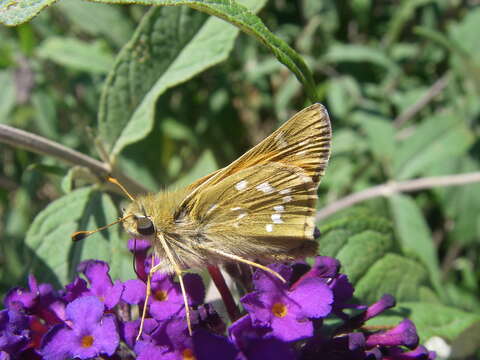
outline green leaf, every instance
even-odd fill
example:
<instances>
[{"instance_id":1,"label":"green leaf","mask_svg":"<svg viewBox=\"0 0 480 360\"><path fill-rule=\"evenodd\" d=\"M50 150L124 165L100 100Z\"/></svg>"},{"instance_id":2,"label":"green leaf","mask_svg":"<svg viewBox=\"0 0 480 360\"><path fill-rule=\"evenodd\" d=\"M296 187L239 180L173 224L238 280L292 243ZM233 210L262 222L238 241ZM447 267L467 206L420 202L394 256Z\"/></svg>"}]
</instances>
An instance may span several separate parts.
<instances>
[{"instance_id":1,"label":"green leaf","mask_svg":"<svg viewBox=\"0 0 480 360\"><path fill-rule=\"evenodd\" d=\"M32 95L32 103L35 109L35 115L36 125L41 135L42 135L50 139L56 139L58 136L58 132L56 127L58 124L56 120L56 112L55 103L52 97L46 93L41 91L39 91Z\"/></svg>"},{"instance_id":2,"label":"green leaf","mask_svg":"<svg viewBox=\"0 0 480 360\"><path fill-rule=\"evenodd\" d=\"M440 273L437 255L429 229L421 212L414 200L407 196L401 195L395 195L388 198L394 221L396 234L404 254L420 259L429 271L431 281L437 291L441 294Z\"/></svg>"},{"instance_id":3,"label":"green leaf","mask_svg":"<svg viewBox=\"0 0 480 360\"><path fill-rule=\"evenodd\" d=\"M124 15L121 7L113 5L100 4L92 2L73 0L63 0L53 6L58 7L68 18L71 22L83 31L90 35L106 37L119 46L123 45L130 37L134 29L128 17Z\"/></svg>"},{"instance_id":4,"label":"green leaf","mask_svg":"<svg viewBox=\"0 0 480 360\"><path fill-rule=\"evenodd\" d=\"M245 6L233 0L206 0L202 1L194 0L151 0L153 5L165 5L169 6L186 5L196 9L218 17L236 26L248 34L253 36L268 48L277 58L281 62L291 70L303 85L309 97L312 102L317 101L317 97L315 83L310 70L303 60L285 41L271 33L259 18Z\"/></svg>"},{"instance_id":5,"label":"green leaf","mask_svg":"<svg viewBox=\"0 0 480 360\"><path fill-rule=\"evenodd\" d=\"M331 79L328 84L328 90L327 97L329 105L329 111L336 116L340 118L345 118L348 114L359 102L361 96L361 92L357 82L351 76L342 76L340 77L336 77Z\"/></svg>"},{"instance_id":6,"label":"green leaf","mask_svg":"<svg viewBox=\"0 0 480 360\"><path fill-rule=\"evenodd\" d=\"M109 263L110 267L110 274L113 279L127 280L135 277L132 262L132 255L128 250L126 240L127 236L120 236L122 231L121 224L104 231L94 234L86 239L74 244L73 252L70 257L72 265L72 274L75 272L76 266L80 261L91 259L103 260ZM79 224L79 229L95 229L109 223L118 218L118 210L109 196L105 193L96 191L92 193L86 206Z\"/></svg>"},{"instance_id":7,"label":"green leaf","mask_svg":"<svg viewBox=\"0 0 480 360\"><path fill-rule=\"evenodd\" d=\"M360 298L362 302L371 303L377 301L385 294L392 294L398 301L413 300L417 300L419 296L419 291L420 285L425 283L427 279L427 274L424 268L420 264L415 261L393 253L387 254L371 265L365 275L356 282L355 287L355 296ZM357 256L365 255L361 253Z\"/></svg>"},{"instance_id":8,"label":"green leaf","mask_svg":"<svg viewBox=\"0 0 480 360\"><path fill-rule=\"evenodd\" d=\"M335 135L332 139L332 146L333 156L344 155L348 153L352 153L359 154L367 150L368 150L367 144L364 137L356 131L351 129L343 128L335 131Z\"/></svg>"},{"instance_id":9,"label":"green leaf","mask_svg":"<svg viewBox=\"0 0 480 360\"><path fill-rule=\"evenodd\" d=\"M391 236L385 235L371 230L367 230L349 237L344 247L342 247L335 257L341 262L343 271L348 274L349 278L353 283L357 283L360 278L365 275L372 265L379 259L385 256L387 252L391 248L393 244Z\"/></svg>"},{"instance_id":10,"label":"green leaf","mask_svg":"<svg viewBox=\"0 0 480 360\"><path fill-rule=\"evenodd\" d=\"M393 310L372 319L367 324L371 326L395 325L404 318L407 317L414 322L420 337L420 342L424 342L431 337L436 336L443 338L451 344L452 349L452 353L450 358L455 359L464 358L478 349L478 344L480 340L480 315L476 313L467 312L437 303L417 302L400 302Z\"/></svg>"},{"instance_id":11,"label":"green leaf","mask_svg":"<svg viewBox=\"0 0 480 360\"><path fill-rule=\"evenodd\" d=\"M37 15L41 10L48 6L53 4L56 0L0 0L0 23L10 26L14 26L19 25L29 20L33 17Z\"/></svg>"},{"instance_id":12,"label":"green leaf","mask_svg":"<svg viewBox=\"0 0 480 360\"><path fill-rule=\"evenodd\" d=\"M342 265L342 272L348 275L355 288L355 296L359 298L363 304L377 301L383 294L389 293L395 296L397 300L411 301L419 299L421 286L427 279L427 273L423 266L414 260L394 253L392 228L390 222L384 218L376 215L370 210L356 207L350 210L344 215L320 227L321 236L320 241L320 254L338 258Z\"/></svg>"},{"instance_id":13,"label":"green leaf","mask_svg":"<svg viewBox=\"0 0 480 360\"><path fill-rule=\"evenodd\" d=\"M303 60L285 41L271 33L268 29L258 17L246 7L232 0L211 0L207 1L191 0L152 0L141 3L145 5L166 6L174 6L185 5L218 17L236 26L248 34L252 35L263 44L285 65L290 69L304 86L309 97L312 102L317 101L317 97L315 83L312 75L308 67ZM39 3L27 4L23 1L21 7L16 0L2 0L0 8L0 22L10 25L17 25L29 19L35 15L46 6L52 3L51 1L44 1ZM254 2L249 0L248 3L256 5L256 10L262 7L265 2L259 1ZM126 0L122 1L117 1L114 3L127 4L138 3L132 0ZM111 1L105 0L105 4Z\"/></svg>"},{"instance_id":14,"label":"green leaf","mask_svg":"<svg viewBox=\"0 0 480 360\"><path fill-rule=\"evenodd\" d=\"M324 61L331 63L348 62L365 62L374 64L382 67L391 72L398 73L400 69L397 64L380 51L378 47L372 47L361 45L345 45L337 44L332 46L324 57Z\"/></svg>"},{"instance_id":15,"label":"green leaf","mask_svg":"<svg viewBox=\"0 0 480 360\"><path fill-rule=\"evenodd\" d=\"M28 267L31 272L40 275L42 281L56 281L57 283L66 283L68 280L68 275L70 270L70 266L68 261L69 253L73 245L69 235L78 229L78 224L82 217L84 210L88 203L89 198L92 192L92 188L82 188L71 193L53 202L37 215L29 229L26 235L25 243L32 254L30 256L32 260Z\"/></svg>"},{"instance_id":16,"label":"green leaf","mask_svg":"<svg viewBox=\"0 0 480 360\"><path fill-rule=\"evenodd\" d=\"M328 222L320 227L321 234L325 234L333 230L344 229L350 234L354 234L362 232L362 231L371 230L384 234L391 234L392 230L392 224L385 218L373 215L367 212L367 214L360 214L354 213L350 215L344 216L337 219L328 221ZM327 256L334 256L337 254L330 254Z\"/></svg>"},{"instance_id":17,"label":"green leaf","mask_svg":"<svg viewBox=\"0 0 480 360\"><path fill-rule=\"evenodd\" d=\"M369 145L369 149L373 152L374 156L386 166L389 166L394 156L395 146L395 130L391 121L377 115L370 114L363 112L355 112L353 116L354 121L363 129L367 136L367 140Z\"/></svg>"},{"instance_id":18,"label":"green leaf","mask_svg":"<svg viewBox=\"0 0 480 360\"><path fill-rule=\"evenodd\" d=\"M452 24L449 28L449 34L452 41L457 46L463 50L464 54L469 54L473 60L478 65L480 65L480 39L477 35L480 18L480 8L474 8L466 14L458 23L450 23Z\"/></svg>"},{"instance_id":19,"label":"green leaf","mask_svg":"<svg viewBox=\"0 0 480 360\"><path fill-rule=\"evenodd\" d=\"M417 8L425 5L431 3L431 0L411 0L407 1L403 1L400 5L395 7L396 9L393 13L388 29L385 35L385 42L390 45L390 44L394 44L397 39L401 33L403 27L410 22Z\"/></svg>"},{"instance_id":20,"label":"green leaf","mask_svg":"<svg viewBox=\"0 0 480 360\"><path fill-rule=\"evenodd\" d=\"M176 189L186 186L190 184L196 180L213 172L218 169L218 165L212 152L207 149L200 157L197 161L195 165L189 172L189 173L181 177L181 179L172 185L171 184L171 188Z\"/></svg>"},{"instance_id":21,"label":"green leaf","mask_svg":"<svg viewBox=\"0 0 480 360\"><path fill-rule=\"evenodd\" d=\"M9 123L9 117L10 113L14 107L16 99L14 78L12 73L8 71L0 71L0 82L2 90L0 92L0 123Z\"/></svg>"},{"instance_id":22,"label":"green leaf","mask_svg":"<svg viewBox=\"0 0 480 360\"><path fill-rule=\"evenodd\" d=\"M151 9L143 19L129 43L122 49L108 78L101 99L99 114L99 134L114 158L124 147L142 139L152 130L155 117L155 107L157 100L166 90L183 82L210 67L226 59L233 46L238 30L218 18L208 18L205 14L194 12L184 7L160 7ZM257 3L256 10L264 3Z\"/></svg>"},{"instance_id":23,"label":"green leaf","mask_svg":"<svg viewBox=\"0 0 480 360\"><path fill-rule=\"evenodd\" d=\"M464 154L473 142L473 135L466 126L463 119L458 117L453 114L443 114L433 116L423 122L415 131L413 135L402 141L395 155L393 166L396 180L408 179L423 173L431 166L442 163L446 159Z\"/></svg>"},{"instance_id":24,"label":"green leaf","mask_svg":"<svg viewBox=\"0 0 480 360\"><path fill-rule=\"evenodd\" d=\"M450 231L449 237L464 244L467 244L478 241L480 233L480 183L473 183L460 186L456 186L432 189L439 197L443 209L446 215L452 222L453 227ZM468 156L466 157L448 159L441 164L432 168L428 175L440 176L445 175L468 173L478 171L480 165L478 161Z\"/></svg>"},{"instance_id":25,"label":"green leaf","mask_svg":"<svg viewBox=\"0 0 480 360\"><path fill-rule=\"evenodd\" d=\"M54 282L58 285L67 283L71 279L79 262L88 259L96 259L108 261L112 266L111 274L113 278L121 277L125 279L131 274L131 260L126 247L120 240L118 227L114 227L91 236L77 243L73 244L70 238L71 234L80 229L95 229L108 223L117 217L118 213L108 195L95 191L91 188L80 188L53 202L37 215L27 233L25 242L29 252L28 257L32 259L28 267L29 271L35 273L41 281Z\"/></svg>"},{"instance_id":26,"label":"green leaf","mask_svg":"<svg viewBox=\"0 0 480 360\"><path fill-rule=\"evenodd\" d=\"M98 43L87 43L73 38L55 37L50 37L42 43L38 50L38 55L43 58L48 59L60 65L69 67L73 69L84 71L91 73L107 73L110 69L113 63L113 57Z\"/></svg>"}]
</instances>

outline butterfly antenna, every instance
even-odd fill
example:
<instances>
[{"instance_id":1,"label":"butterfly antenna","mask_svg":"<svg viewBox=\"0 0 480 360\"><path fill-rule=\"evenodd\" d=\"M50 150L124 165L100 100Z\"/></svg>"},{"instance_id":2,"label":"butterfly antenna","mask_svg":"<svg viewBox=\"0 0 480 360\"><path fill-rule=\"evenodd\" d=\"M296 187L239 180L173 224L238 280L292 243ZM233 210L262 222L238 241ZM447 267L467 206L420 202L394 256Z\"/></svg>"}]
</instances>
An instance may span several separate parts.
<instances>
[{"instance_id":1,"label":"butterfly antenna","mask_svg":"<svg viewBox=\"0 0 480 360\"><path fill-rule=\"evenodd\" d=\"M133 216L133 214L129 214L107 225L101 227L94 230L86 231L79 231L72 234L71 237L73 241L78 241L83 239L95 233L103 230L111 226L119 223L124 221L126 219Z\"/></svg>"},{"instance_id":2,"label":"butterfly antenna","mask_svg":"<svg viewBox=\"0 0 480 360\"><path fill-rule=\"evenodd\" d=\"M135 201L134 197L129 193L126 189L116 178L109 176L108 175L107 180L111 183L117 185L127 196L131 201Z\"/></svg>"}]
</instances>

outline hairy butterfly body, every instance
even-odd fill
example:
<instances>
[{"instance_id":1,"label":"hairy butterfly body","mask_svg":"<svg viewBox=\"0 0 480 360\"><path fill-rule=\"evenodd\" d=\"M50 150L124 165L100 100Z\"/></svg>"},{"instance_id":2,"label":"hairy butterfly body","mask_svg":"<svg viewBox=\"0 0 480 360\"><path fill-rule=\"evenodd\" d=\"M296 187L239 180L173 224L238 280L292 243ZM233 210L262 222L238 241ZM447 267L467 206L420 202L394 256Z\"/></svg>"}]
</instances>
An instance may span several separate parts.
<instances>
[{"instance_id":1,"label":"hairy butterfly body","mask_svg":"<svg viewBox=\"0 0 480 360\"><path fill-rule=\"evenodd\" d=\"M314 218L318 184L329 160L331 141L331 127L328 113L322 104L314 104L299 112L264 140L228 166L198 180L186 188L172 192L167 191L138 197L126 209L122 218L125 230L134 237L148 239L153 245L155 254L163 260L151 269L147 284L147 297L149 293L151 274L160 269L176 273L179 277L186 306L188 327L191 331L187 300L181 274L186 268L199 268L235 261L243 262L270 272L281 278L278 274L258 263L285 261L315 255L317 246L314 236ZM142 320L145 316L145 305Z\"/></svg>"}]
</instances>

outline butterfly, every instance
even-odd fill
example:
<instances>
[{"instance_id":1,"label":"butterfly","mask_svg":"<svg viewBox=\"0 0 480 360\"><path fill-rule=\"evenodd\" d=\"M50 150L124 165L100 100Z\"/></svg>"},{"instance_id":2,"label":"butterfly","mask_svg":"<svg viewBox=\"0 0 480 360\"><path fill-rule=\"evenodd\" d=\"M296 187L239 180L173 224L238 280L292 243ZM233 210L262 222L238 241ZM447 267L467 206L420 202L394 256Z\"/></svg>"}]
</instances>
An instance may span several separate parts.
<instances>
[{"instance_id":1,"label":"butterfly","mask_svg":"<svg viewBox=\"0 0 480 360\"><path fill-rule=\"evenodd\" d=\"M125 230L134 238L149 240L157 257L163 260L152 267L147 278L147 305L151 278L156 271L167 271L178 276L185 304L188 328L191 334L189 307L182 275L186 269L200 269L212 265L220 265L230 262L244 263L271 273L283 280L280 274L261 264L275 262L284 262L315 255L317 250L317 243L314 238L314 216L316 205L318 185L328 163L331 147L331 126L328 113L324 106L316 103L297 113L269 136L229 165L198 180L185 188L174 191L163 191L133 198L122 185L114 180L133 201L125 210L122 218L108 226L122 221ZM73 235L74 241L106 227L91 231L78 232ZM146 312L146 304L143 309L141 331Z\"/></svg>"}]
</instances>

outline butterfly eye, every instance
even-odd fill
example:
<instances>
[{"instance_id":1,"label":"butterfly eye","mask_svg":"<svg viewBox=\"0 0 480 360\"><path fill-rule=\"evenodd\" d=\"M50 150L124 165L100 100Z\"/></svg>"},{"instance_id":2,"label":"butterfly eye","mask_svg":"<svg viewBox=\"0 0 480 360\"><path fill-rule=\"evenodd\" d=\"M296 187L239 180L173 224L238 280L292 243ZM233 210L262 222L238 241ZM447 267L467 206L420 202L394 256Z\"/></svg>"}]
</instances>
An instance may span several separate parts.
<instances>
[{"instance_id":1,"label":"butterfly eye","mask_svg":"<svg viewBox=\"0 0 480 360\"><path fill-rule=\"evenodd\" d=\"M153 222L147 217L145 217L141 216L143 217L138 217L136 218L137 224L137 230L139 234L147 236L147 235L151 235L155 233L155 228Z\"/></svg>"}]
</instances>

